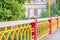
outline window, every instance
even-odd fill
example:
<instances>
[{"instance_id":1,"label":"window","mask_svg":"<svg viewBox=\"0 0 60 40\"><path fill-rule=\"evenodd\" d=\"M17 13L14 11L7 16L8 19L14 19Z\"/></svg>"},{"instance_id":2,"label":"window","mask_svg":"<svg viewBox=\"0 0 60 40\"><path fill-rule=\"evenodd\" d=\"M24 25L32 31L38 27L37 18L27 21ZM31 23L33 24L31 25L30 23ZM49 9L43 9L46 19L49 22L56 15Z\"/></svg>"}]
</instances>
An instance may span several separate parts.
<instances>
[{"instance_id":1,"label":"window","mask_svg":"<svg viewBox=\"0 0 60 40\"><path fill-rule=\"evenodd\" d=\"M40 1L42 0L38 0Z\"/></svg>"},{"instance_id":2,"label":"window","mask_svg":"<svg viewBox=\"0 0 60 40\"><path fill-rule=\"evenodd\" d=\"M42 12L42 9L38 9L38 13L37 17L40 17Z\"/></svg>"},{"instance_id":3,"label":"window","mask_svg":"<svg viewBox=\"0 0 60 40\"><path fill-rule=\"evenodd\" d=\"M30 9L30 17L34 16L34 9Z\"/></svg>"},{"instance_id":4,"label":"window","mask_svg":"<svg viewBox=\"0 0 60 40\"><path fill-rule=\"evenodd\" d=\"M34 1L36 0L32 0Z\"/></svg>"},{"instance_id":5,"label":"window","mask_svg":"<svg viewBox=\"0 0 60 40\"><path fill-rule=\"evenodd\" d=\"M48 1L46 0L38 0L41 1Z\"/></svg>"}]
</instances>

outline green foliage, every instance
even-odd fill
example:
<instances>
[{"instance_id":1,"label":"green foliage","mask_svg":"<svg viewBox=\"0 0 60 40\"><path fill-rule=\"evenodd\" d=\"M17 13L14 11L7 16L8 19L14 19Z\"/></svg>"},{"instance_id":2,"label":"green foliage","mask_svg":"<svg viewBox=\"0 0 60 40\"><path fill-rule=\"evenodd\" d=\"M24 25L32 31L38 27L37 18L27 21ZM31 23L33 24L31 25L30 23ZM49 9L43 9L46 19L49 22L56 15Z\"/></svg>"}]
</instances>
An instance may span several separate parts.
<instances>
[{"instance_id":1,"label":"green foliage","mask_svg":"<svg viewBox=\"0 0 60 40\"><path fill-rule=\"evenodd\" d=\"M22 20L25 20L29 18L24 15L23 16L22 15L20 19Z\"/></svg>"},{"instance_id":2,"label":"green foliage","mask_svg":"<svg viewBox=\"0 0 60 40\"><path fill-rule=\"evenodd\" d=\"M45 18L48 17L48 11L43 11L41 14L41 18Z\"/></svg>"},{"instance_id":3,"label":"green foliage","mask_svg":"<svg viewBox=\"0 0 60 40\"><path fill-rule=\"evenodd\" d=\"M50 7L50 14L51 16L55 16L54 12L55 14L55 10L54 5L53 3ZM41 17L45 18L48 17L48 8L47 10L42 12Z\"/></svg>"},{"instance_id":4,"label":"green foliage","mask_svg":"<svg viewBox=\"0 0 60 40\"><path fill-rule=\"evenodd\" d=\"M53 17L57 15L58 15L58 11L59 7L58 9L58 4L54 3L55 4L51 4L50 9L50 15Z\"/></svg>"},{"instance_id":5,"label":"green foliage","mask_svg":"<svg viewBox=\"0 0 60 40\"><path fill-rule=\"evenodd\" d=\"M55 3L53 4L51 4L50 7L50 15L53 17L57 15L60 15L60 11L57 9L59 9L58 5L59 6L57 2L57 4ZM48 17L48 11L43 11L41 15L41 17Z\"/></svg>"},{"instance_id":6,"label":"green foliage","mask_svg":"<svg viewBox=\"0 0 60 40\"><path fill-rule=\"evenodd\" d=\"M55 13L54 5L53 3L50 7L50 14L51 16L55 16L54 12Z\"/></svg>"},{"instance_id":7,"label":"green foliage","mask_svg":"<svg viewBox=\"0 0 60 40\"><path fill-rule=\"evenodd\" d=\"M60 16L60 0L56 0L55 8L56 12L57 15Z\"/></svg>"},{"instance_id":8,"label":"green foliage","mask_svg":"<svg viewBox=\"0 0 60 40\"><path fill-rule=\"evenodd\" d=\"M23 7L23 3L24 4L26 0L0 0L0 21L9 21L13 20L11 21L16 20L20 20L20 19L23 15L25 12L25 8ZM29 0L28 0L29 2L31 1Z\"/></svg>"}]
</instances>

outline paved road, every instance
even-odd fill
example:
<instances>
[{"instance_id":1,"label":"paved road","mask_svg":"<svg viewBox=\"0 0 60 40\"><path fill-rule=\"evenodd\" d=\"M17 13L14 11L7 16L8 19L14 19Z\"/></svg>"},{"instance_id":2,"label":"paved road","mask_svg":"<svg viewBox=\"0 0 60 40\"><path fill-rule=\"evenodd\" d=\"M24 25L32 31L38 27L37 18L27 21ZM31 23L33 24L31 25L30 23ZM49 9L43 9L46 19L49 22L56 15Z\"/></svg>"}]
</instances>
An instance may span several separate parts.
<instances>
[{"instance_id":1,"label":"paved road","mask_svg":"<svg viewBox=\"0 0 60 40\"><path fill-rule=\"evenodd\" d=\"M53 33L44 38L44 40L60 40L60 28L56 30L57 31Z\"/></svg>"}]
</instances>

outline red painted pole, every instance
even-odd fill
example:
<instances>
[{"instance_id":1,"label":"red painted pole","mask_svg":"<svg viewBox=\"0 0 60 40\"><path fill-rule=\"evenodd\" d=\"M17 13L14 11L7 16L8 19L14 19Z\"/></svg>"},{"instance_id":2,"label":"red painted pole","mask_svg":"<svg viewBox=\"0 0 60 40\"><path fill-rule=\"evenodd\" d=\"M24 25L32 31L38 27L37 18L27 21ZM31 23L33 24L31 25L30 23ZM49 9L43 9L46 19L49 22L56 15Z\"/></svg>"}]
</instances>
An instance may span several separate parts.
<instances>
[{"instance_id":1,"label":"red painted pole","mask_svg":"<svg viewBox=\"0 0 60 40\"><path fill-rule=\"evenodd\" d=\"M35 39L33 40L37 40L37 18L31 18L35 20L35 22L31 23L32 27L33 29L34 27L34 32L32 32L32 36L35 36L33 38Z\"/></svg>"},{"instance_id":2,"label":"red painted pole","mask_svg":"<svg viewBox=\"0 0 60 40\"><path fill-rule=\"evenodd\" d=\"M49 34L53 33L52 32L52 17L48 17L51 18L47 21L49 21Z\"/></svg>"},{"instance_id":3,"label":"red painted pole","mask_svg":"<svg viewBox=\"0 0 60 40\"><path fill-rule=\"evenodd\" d=\"M57 23L57 30L58 28L58 16L56 17Z\"/></svg>"}]
</instances>

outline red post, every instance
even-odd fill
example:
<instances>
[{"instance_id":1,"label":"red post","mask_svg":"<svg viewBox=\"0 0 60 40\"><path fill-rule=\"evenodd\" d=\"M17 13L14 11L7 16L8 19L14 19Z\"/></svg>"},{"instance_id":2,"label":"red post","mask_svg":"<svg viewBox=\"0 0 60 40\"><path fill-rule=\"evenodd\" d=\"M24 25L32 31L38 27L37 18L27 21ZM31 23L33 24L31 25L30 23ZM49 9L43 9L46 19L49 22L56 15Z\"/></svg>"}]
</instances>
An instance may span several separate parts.
<instances>
[{"instance_id":1,"label":"red post","mask_svg":"<svg viewBox=\"0 0 60 40\"><path fill-rule=\"evenodd\" d=\"M33 38L35 39L33 40L37 40L37 18L31 18L35 20L35 22L31 23L32 27L33 29L34 27L34 32L32 32L32 36L35 36Z\"/></svg>"},{"instance_id":2,"label":"red post","mask_svg":"<svg viewBox=\"0 0 60 40\"><path fill-rule=\"evenodd\" d=\"M51 18L47 21L49 21L49 34L53 33L52 32L52 17L48 17Z\"/></svg>"},{"instance_id":3,"label":"red post","mask_svg":"<svg viewBox=\"0 0 60 40\"><path fill-rule=\"evenodd\" d=\"M56 17L57 23L57 30L58 28L58 16Z\"/></svg>"}]
</instances>

